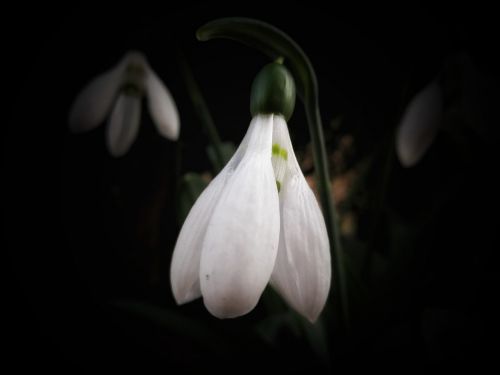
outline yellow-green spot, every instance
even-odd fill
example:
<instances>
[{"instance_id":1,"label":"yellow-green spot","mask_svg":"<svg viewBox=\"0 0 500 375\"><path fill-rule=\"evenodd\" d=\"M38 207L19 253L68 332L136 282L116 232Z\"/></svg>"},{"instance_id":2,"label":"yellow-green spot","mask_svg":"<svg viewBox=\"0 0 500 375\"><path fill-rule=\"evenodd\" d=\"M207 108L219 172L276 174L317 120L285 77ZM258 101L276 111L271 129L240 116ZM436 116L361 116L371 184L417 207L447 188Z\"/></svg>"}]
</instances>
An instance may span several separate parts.
<instances>
[{"instance_id":1,"label":"yellow-green spot","mask_svg":"<svg viewBox=\"0 0 500 375\"><path fill-rule=\"evenodd\" d=\"M279 144L273 144L272 147L272 155L274 156L284 158L282 159L287 160L288 156L287 150L283 148L281 148Z\"/></svg>"},{"instance_id":2,"label":"yellow-green spot","mask_svg":"<svg viewBox=\"0 0 500 375\"><path fill-rule=\"evenodd\" d=\"M288 156L287 150L282 148L280 151L280 156L285 160L287 160Z\"/></svg>"},{"instance_id":3,"label":"yellow-green spot","mask_svg":"<svg viewBox=\"0 0 500 375\"><path fill-rule=\"evenodd\" d=\"M280 151L280 146L277 144L273 144L272 147L272 154L275 155L279 155Z\"/></svg>"},{"instance_id":4,"label":"yellow-green spot","mask_svg":"<svg viewBox=\"0 0 500 375\"><path fill-rule=\"evenodd\" d=\"M277 187L279 193L281 188L281 183L277 180L276 179L276 183Z\"/></svg>"}]
</instances>

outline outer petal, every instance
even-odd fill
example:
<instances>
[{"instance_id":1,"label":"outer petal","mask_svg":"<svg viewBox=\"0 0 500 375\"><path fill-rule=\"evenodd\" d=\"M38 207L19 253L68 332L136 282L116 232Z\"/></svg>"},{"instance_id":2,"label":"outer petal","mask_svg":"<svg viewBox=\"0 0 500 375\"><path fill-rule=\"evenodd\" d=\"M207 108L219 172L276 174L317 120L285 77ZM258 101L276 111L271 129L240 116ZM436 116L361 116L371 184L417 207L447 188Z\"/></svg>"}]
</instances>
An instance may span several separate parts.
<instances>
[{"instance_id":1,"label":"outer petal","mask_svg":"<svg viewBox=\"0 0 500 375\"><path fill-rule=\"evenodd\" d=\"M277 140L282 144L286 144L289 161L287 171L280 195L280 205L281 225L279 249L271 281L273 286L293 308L313 322L317 319L325 304L329 291L331 279L331 270L330 247L324 219L319 206L300 169L293 151L284 119L277 117L274 122L275 127L281 127L287 140Z\"/></svg>"},{"instance_id":2,"label":"outer petal","mask_svg":"<svg viewBox=\"0 0 500 375\"><path fill-rule=\"evenodd\" d=\"M102 123L109 112L121 85L126 64L126 60L122 60L115 68L97 77L86 86L76 98L70 110L69 119L69 125L72 132L82 132L90 130L96 127Z\"/></svg>"},{"instance_id":3,"label":"outer petal","mask_svg":"<svg viewBox=\"0 0 500 375\"><path fill-rule=\"evenodd\" d=\"M146 78L145 84L146 88L150 114L160 134L169 139L173 140L177 140L179 135L179 117L176 105L168 89L154 72L149 68Z\"/></svg>"},{"instance_id":4,"label":"outer petal","mask_svg":"<svg viewBox=\"0 0 500 375\"><path fill-rule=\"evenodd\" d=\"M205 305L212 314L220 318L230 318L244 315L255 307L271 276L276 256L279 238L279 201L271 161L272 115L263 116L259 115L253 119L250 127L247 150L233 176L225 188L210 220L201 255L200 282Z\"/></svg>"},{"instance_id":5,"label":"outer petal","mask_svg":"<svg viewBox=\"0 0 500 375\"><path fill-rule=\"evenodd\" d=\"M403 116L396 135L396 152L402 165L406 167L410 167L416 164L425 153L432 143L439 127L441 123L442 115L442 96L441 89L438 83L432 82L414 97L408 106Z\"/></svg>"},{"instance_id":6,"label":"outer petal","mask_svg":"<svg viewBox=\"0 0 500 375\"><path fill-rule=\"evenodd\" d=\"M109 152L114 156L117 157L124 155L129 149L137 135L140 121L141 107L141 97L123 94L120 94L114 107L107 130L107 143Z\"/></svg>"},{"instance_id":7,"label":"outer petal","mask_svg":"<svg viewBox=\"0 0 500 375\"><path fill-rule=\"evenodd\" d=\"M240 161L246 149L246 145L248 140L248 132L238 149L225 167L211 182L199 197L191 209L183 225L176 243L172 259L170 273L170 277L173 294L175 299L178 304L186 303L201 296L199 277L201 252L207 229L208 223L225 185L226 185Z\"/></svg>"},{"instance_id":8,"label":"outer petal","mask_svg":"<svg viewBox=\"0 0 500 375\"><path fill-rule=\"evenodd\" d=\"M209 220L226 182L227 174L222 171L207 187L199 197L191 209L183 225L176 243L172 259L170 273L170 277L173 294L177 304L181 304L189 302L201 296L199 276L201 251Z\"/></svg>"}]
</instances>

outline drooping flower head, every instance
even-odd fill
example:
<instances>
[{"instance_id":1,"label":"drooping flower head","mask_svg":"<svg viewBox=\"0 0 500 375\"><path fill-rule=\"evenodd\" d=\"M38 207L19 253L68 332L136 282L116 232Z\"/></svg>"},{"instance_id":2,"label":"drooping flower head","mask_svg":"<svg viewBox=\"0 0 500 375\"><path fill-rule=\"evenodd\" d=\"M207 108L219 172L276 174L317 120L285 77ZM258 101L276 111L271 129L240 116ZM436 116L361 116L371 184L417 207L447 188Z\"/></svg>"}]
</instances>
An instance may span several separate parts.
<instances>
[{"instance_id":1,"label":"drooping flower head","mask_svg":"<svg viewBox=\"0 0 500 375\"><path fill-rule=\"evenodd\" d=\"M233 157L195 202L181 230L175 247L171 265L171 283L174 296L178 304L186 303L201 296L207 309L215 316L221 318L232 318L246 314L254 308L266 286L269 282L281 294L288 304L311 321L315 321L324 307L330 286L331 272L329 244L325 223L319 206L301 171L293 150L286 122L292 114L295 101L295 86L291 75L282 64L272 63L263 68L253 82L250 107L253 117L249 129Z\"/></svg>"},{"instance_id":2,"label":"drooping flower head","mask_svg":"<svg viewBox=\"0 0 500 375\"><path fill-rule=\"evenodd\" d=\"M153 70L152 70L143 53L136 51L132 51L127 53L121 61L115 67L92 80L79 94L72 105L69 116L69 125L71 130L76 133L88 131L100 125L111 112L107 129L106 139L109 152L116 157L124 155L130 148L138 133L141 113L142 97L146 97L148 101L149 112L160 134L168 139L177 140L179 132L179 115L174 101L169 91Z\"/></svg>"}]
</instances>

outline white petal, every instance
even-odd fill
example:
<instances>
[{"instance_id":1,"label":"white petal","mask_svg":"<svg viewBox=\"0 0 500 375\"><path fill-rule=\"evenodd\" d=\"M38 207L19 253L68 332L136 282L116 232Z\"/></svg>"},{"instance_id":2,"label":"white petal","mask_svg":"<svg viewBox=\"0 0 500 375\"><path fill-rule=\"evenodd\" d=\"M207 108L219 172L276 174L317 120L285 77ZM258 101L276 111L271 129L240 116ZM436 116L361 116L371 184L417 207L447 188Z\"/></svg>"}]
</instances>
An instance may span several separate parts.
<instances>
[{"instance_id":1,"label":"white petal","mask_svg":"<svg viewBox=\"0 0 500 375\"><path fill-rule=\"evenodd\" d=\"M127 95L122 93L119 96L113 110L107 129L107 143L109 152L114 156L117 157L124 155L129 149L137 135L139 127L141 110L141 98L134 95Z\"/></svg>"},{"instance_id":2,"label":"white petal","mask_svg":"<svg viewBox=\"0 0 500 375\"><path fill-rule=\"evenodd\" d=\"M325 305L329 291L331 279L331 265L329 241L323 217L314 195L303 177L295 175L287 177L280 194L280 205L281 225L279 249L271 281L272 285L283 297L289 305L312 322L316 320Z\"/></svg>"},{"instance_id":3,"label":"white petal","mask_svg":"<svg viewBox=\"0 0 500 375\"><path fill-rule=\"evenodd\" d=\"M70 110L69 119L69 125L71 130L76 133L90 130L101 124L110 111L117 94L122 83L126 63L123 59L115 68L97 77L86 86L76 98Z\"/></svg>"},{"instance_id":4,"label":"white petal","mask_svg":"<svg viewBox=\"0 0 500 375\"><path fill-rule=\"evenodd\" d=\"M438 129L441 123L442 113L442 96L441 89L438 83L432 82L415 96L408 106L403 116L396 135L396 153L402 165L406 167L410 167L416 164L425 153L432 143L436 135Z\"/></svg>"},{"instance_id":5,"label":"white petal","mask_svg":"<svg viewBox=\"0 0 500 375\"><path fill-rule=\"evenodd\" d=\"M254 118L249 129L248 145L244 156L224 190L209 222L201 256L200 279L205 306L215 316L221 318L230 318L244 315L255 307L270 278L274 266L279 238L279 201L271 161L272 115L260 116Z\"/></svg>"},{"instance_id":6,"label":"white petal","mask_svg":"<svg viewBox=\"0 0 500 375\"><path fill-rule=\"evenodd\" d=\"M191 209L183 225L178 238L176 244L172 258L170 276L172 291L177 304L181 304L189 302L201 296L199 276L201 251L209 220L214 208L217 203L226 181L227 173L221 172L207 187L199 197Z\"/></svg>"},{"instance_id":7,"label":"white petal","mask_svg":"<svg viewBox=\"0 0 500 375\"><path fill-rule=\"evenodd\" d=\"M287 171L280 195L280 211L281 223L279 248L271 280L272 285L293 308L312 322L316 320L325 305L329 291L331 279L331 264L329 240L323 216L314 194L309 187L301 171L293 151L284 118L275 117L274 126L283 128L286 135L285 147L288 151L289 162Z\"/></svg>"},{"instance_id":8,"label":"white petal","mask_svg":"<svg viewBox=\"0 0 500 375\"><path fill-rule=\"evenodd\" d=\"M160 134L169 139L173 140L177 140L179 135L179 117L176 105L171 94L167 88L155 73L150 68L146 77L146 88L150 114Z\"/></svg>"},{"instance_id":9,"label":"white petal","mask_svg":"<svg viewBox=\"0 0 500 375\"><path fill-rule=\"evenodd\" d=\"M201 296L199 277L201 252L209 220L219 199L224 187L231 177L235 169L238 165L246 149L246 145L248 141L248 132L238 149L225 167L211 182L199 197L191 209L182 227L176 243L172 259L170 273L170 277L173 294L176 301L179 304L187 303Z\"/></svg>"}]
</instances>

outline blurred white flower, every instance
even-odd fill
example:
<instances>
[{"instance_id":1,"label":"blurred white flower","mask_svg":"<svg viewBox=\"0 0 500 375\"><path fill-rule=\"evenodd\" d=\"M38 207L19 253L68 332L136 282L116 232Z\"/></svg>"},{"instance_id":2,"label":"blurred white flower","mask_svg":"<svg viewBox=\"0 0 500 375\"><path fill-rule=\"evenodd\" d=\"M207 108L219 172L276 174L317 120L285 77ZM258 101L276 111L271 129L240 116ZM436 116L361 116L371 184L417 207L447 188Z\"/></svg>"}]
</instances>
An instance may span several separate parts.
<instances>
[{"instance_id":1,"label":"blurred white flower","mask_svg":"<svg viewBox=\"0 0 500 375\"><path fill-rule=\"evenodd\" d=\"M107 129L106 141L109 152L116 157L124 155L129 149L136 137L138 132L141 113L141 100L144 95L147 99L151 117L161 135L172 140L177 140L179 133L179 115L174 101L169 91L149 65L144 55L136 50L127 53L117 66L92 80L81 92L73 103L69 116L69 125L71 130L76 133L87 131L99 126L111 112Z\"/></svg>"},{"instance_id":2,"label":"blurred white flower","mask_svg":"<svg viewBox=\"0 0 500 375\"><path fill-rule=\"evenodd\" d=\"M179 305L202 296L206 307L214 316L221 318L232 318L246 314L255 307L268 282L276 289L293 308L313 322L317 319L326 301L330 287L331 267L328 237L323 217L315 197L304 178L294 154L285 119L281 115L257 114L252 120L246 135L235 154L225 167L213 180L194 204L181 230L175 248L171 265L171 283L174 296Z\"/></svg>"},{"instance_id":3,"label":"blurred white flower","mask_svg":"<svg viewBox=\"0 0 500 375\"><path fill-rule=\"evenodd\" d=\"M421 159L432 143L442 122L443 108L442 91L440 86L437 82L433 81L418 93L415 96L408 105L403 115L397 131L395 140L396 144L396 153L401 163L404 167L410 167L415 165Z\"/></svg>"}]
</instances>

